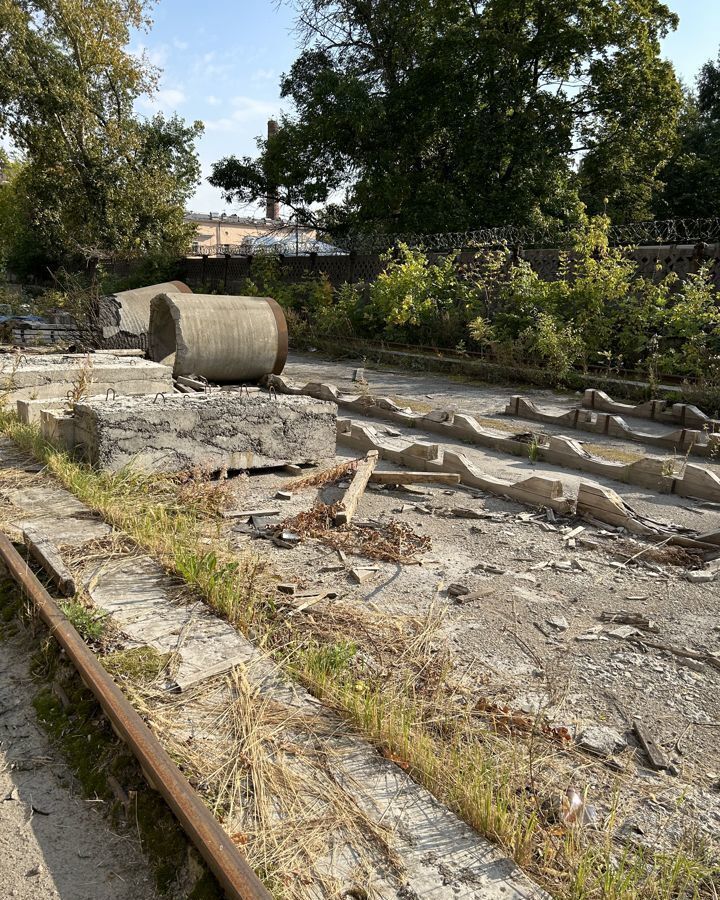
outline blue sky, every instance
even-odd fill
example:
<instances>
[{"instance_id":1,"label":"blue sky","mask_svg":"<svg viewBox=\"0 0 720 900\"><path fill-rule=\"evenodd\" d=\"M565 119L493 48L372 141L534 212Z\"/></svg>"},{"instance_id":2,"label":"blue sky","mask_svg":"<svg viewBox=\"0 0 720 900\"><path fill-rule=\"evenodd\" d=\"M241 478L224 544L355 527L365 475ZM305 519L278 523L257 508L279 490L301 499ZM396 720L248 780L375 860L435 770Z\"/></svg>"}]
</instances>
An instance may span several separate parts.
<instances>
[{"instance_id":1,"label":"blue sky","mask_svg":"<svg viewBox=\"0 0 720 900\"><path fill-rule=\"evenodd\" d=\"M264 134L267 119L280 113L279 81L281 74L289 69L296 54L292 4L275 0L216 0L202 5L195 0L160 0L155 9L153 29L135 38L132 49L145 49L151 61L164 70L160 90L152 102L143 102L140 112L149 114L158 108L167 113L176 112L188 120L201 119L207 130L198 145L204 176L208 175L211 163L228 154L253 155L256 136ZM664 54L672 59L681 78L691 83L702 63L717 56L720 43L720 0L665 0L680 17L679 29L665 41ZM220 198L220 192L203 181L189 205L194 211L235 211L253 215L254 211L228 207Z\"/></svg>"}]
</instances>

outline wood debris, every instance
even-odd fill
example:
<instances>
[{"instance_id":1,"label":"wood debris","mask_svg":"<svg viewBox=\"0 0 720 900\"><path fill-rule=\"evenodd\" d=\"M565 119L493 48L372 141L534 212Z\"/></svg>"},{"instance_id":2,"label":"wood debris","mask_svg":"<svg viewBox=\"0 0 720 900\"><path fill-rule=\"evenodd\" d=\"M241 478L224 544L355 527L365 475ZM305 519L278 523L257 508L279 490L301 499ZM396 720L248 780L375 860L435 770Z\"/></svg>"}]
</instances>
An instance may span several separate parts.
<instances>
[{"instance_id":1,"label":"wood debris","mask_svg":"<svg viewBox=\"0 0 720 900\"><path fill-rule=\"evenodd\" d=\"M401 471L389 472L385 471L379 472L376 471L371 474L369 481L372 484L390 484L401 485L419 483L429 483L450 484L454 485L460 483L460 475L452 473L414 471Z\"/></svg>"},{"instance_id":2,"label":"wood debris","mask_svg":"<svg viewBox=\"0 0 720 900\"><path fill-rule=\"evenodd\" d=\"M370 478L379 460L379 454L377 450L369 450L366 455L365 459L359 462L356 468L354 476L342 499L336 506L334 514L334 521L336 525L346 525L350 523L357 509L358 504L364 493Z\"/></svg>"},{"instance_id":3,"label":"wood debris","mask_svg":"<svg viewBox=\"0 0 720 900\"><path fill-rule=\"evenodd\" d=\"M669 765L668 761L660 746L650 732L643 724L639 718L635 718L633 722L633 731L646 754L652 768L658 771L668 769Z\"/></svg>"}]
</instances>

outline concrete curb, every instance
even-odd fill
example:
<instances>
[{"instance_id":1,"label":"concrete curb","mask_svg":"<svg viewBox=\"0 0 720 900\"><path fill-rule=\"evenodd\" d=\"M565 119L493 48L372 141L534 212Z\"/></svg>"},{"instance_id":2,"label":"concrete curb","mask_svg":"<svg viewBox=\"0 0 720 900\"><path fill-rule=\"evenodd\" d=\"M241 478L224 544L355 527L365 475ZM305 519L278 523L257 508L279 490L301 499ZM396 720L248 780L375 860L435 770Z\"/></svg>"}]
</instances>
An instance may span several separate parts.
<instances>
[{"instance_id":1,"label":"concrete curb","mask_svg":"<svg viewBox=\"0 0 720 900\"><path fill-rule=\"evenodd\" d=\"M647 457L632 463L618 463L590 455L577 440L564 436L538 435L537 459L546 463L571 468L612 479L622 483L638 485L659 492L720 502L720 478L714 473L695 464L687 464L680 475L666 473L665 461ZM274 376L267 380L278 390L285 393L309 395L321 399L332 400L345 409L370 417L391 421L406 427L421 429L476 445L522 457L528 457L528 443L482 428L473 417L444 410L433 410L426 414L417 414L402 408L387 398L341 394L335 385L313 382L297 388L286 377Z\"/></svg>"},{"instance_id":2,"label":"concrete curb","mask_svg":"<svg viewBox=\"0 0 720 900\"><path fill-rule=\"evenodd\" d=\"M683 403L674 403L670 404L665 400L649 400L637 405L620 403L611 399L607 393L599 389L589 388L584 391L582 402L584 408L615 414L648 419L669 424L677 424L683 427L692 427L709 428L713 430L720 429L720 421L707 416L695 405Z\"/></svg>"},{"instance_id":3,"label":"concrete curb","mask_svg":"<svg viewBox=\"0 0 720 900\"><path fill-rule=\"evenodd\" d=\"M534 402L519 395L514 395L503 412L507 415L547 423L557 427L568 427L592 433L599 434L704 457L720 455L720 434L714 434L695 429L684 428L661 435L650 434L632 430L620 416L581 408L575 408L563 413L545 413L538 409Z\"/></svg>"}]
</instances>

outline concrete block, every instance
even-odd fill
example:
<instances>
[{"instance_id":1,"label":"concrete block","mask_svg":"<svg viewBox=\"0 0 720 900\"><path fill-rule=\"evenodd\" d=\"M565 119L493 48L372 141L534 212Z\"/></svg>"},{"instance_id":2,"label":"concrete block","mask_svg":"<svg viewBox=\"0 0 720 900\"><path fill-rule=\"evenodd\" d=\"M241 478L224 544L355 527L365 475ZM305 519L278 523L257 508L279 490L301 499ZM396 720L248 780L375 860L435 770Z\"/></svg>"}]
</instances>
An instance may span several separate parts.
<instances>
[{"instance_id":1,"label":"concrete block","mask_svg":"<svg viewBox=\"0 0 720 900\"><path fill-rule=\"evenodd\" d=\"M76 404L74 416L76 449L87 461L105 470L116 471L126 466L142 472L172 472L198 468L205 470L266 468L291 463L316 462L335 457L336 404L305 397L280 397L274 400L264 395L246 396L224 393L171 395L166 398L136 397Z\"/></svg>"},{"instance_id":2,"label":"concrete block","mask_svg":"<svg viewBox=\"0 0 720 900\"><path fill-rule=\"evenodd\" d=\"M71 451L75 450L76 440L75 419L70 411L63 409L43 409L40 413L40 426L42 434L45 440L64 450Z\"/></svg>"},{"instance_id":3,"label":"concrete block","mask_svg":"<svg viewBox=\"0 0 720 900\"><path fill-rule=\"evenodd\" d=\"M17 415L20 422L24 424L35 424L39 425L41 421L41 412L44 410L60 410L64 408L67 402L66 398L58 399L35 400L19 399L16 402Z\"/></svg>"},{"instance_id":4,"label":"concrete block","mask_svg":"<svg viewBox=\"0 0 720 900\"><path fill-rule=\"evenodd\" d=\"M90 394L103 395L112 388L118 396L149 394L172 391L172 373L170 368L138 357L116 356L105 353L101 354L49 354L0 356L0 394L9 404L20 400L65 399L69 393L76 389L81 380L90 380Z\"/></svg>"}]
</instances>

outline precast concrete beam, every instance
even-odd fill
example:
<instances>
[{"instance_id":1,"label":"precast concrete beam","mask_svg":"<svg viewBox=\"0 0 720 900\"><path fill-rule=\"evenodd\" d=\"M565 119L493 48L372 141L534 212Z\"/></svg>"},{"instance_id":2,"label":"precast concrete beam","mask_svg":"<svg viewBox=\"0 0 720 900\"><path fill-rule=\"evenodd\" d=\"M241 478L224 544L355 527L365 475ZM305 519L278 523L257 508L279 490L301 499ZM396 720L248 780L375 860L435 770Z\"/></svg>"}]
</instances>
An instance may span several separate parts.
<instances>
[{"instance_id":1,"label":"precast concrete beam","mask_svg":"<svg viewBox=\"0 0 720 900\"><path fill-rule=\"evenodd\" d=\"M127 466L139 472L174 472L191 470L216 471L223 469L259 469L294 463L312 463L332 459L335 454L337 408L334 404L305 397L280 397L275 400L266 395L215 394L177 395L165 397L129 397L80 403L75 405L71 431L66 417L50 412L43 412L43 427L48 429L48 436L67 441L65 446L78 452L85 460L103 470L117 471Z\"/></svg>"},{"instance_id":2,"label":"precast concrete beam","mask_svg":"<svg viewBox=\"0 0 720 900\"><path fill-rule=\"evenodd\" d=\"M175 376L200 375L211 381L220 382L255 381L268 374L279 374L285 366L288 349L287 325L282 309L273 299L241 296L187 294L164 292L155 297L151 305L149 344L149 355L151 359L172 367Z\"/></svg>"},{"instance_id":3,"label":"precast concrete beam","mask_svg":"<svg viewBox=\"0 0 720 900\"><path fill-rule=\"evenodd\" d=\"M118 395L153 394L173 390L171 368L137 357L116 357L106 353L98 354L6 354L0 355L0 396L6 403L13 403L19 400L41 400L64 399L70 393L76 393L82 387L89 395L103 395L111 389Z\"/></svg>"}]
</instances>

